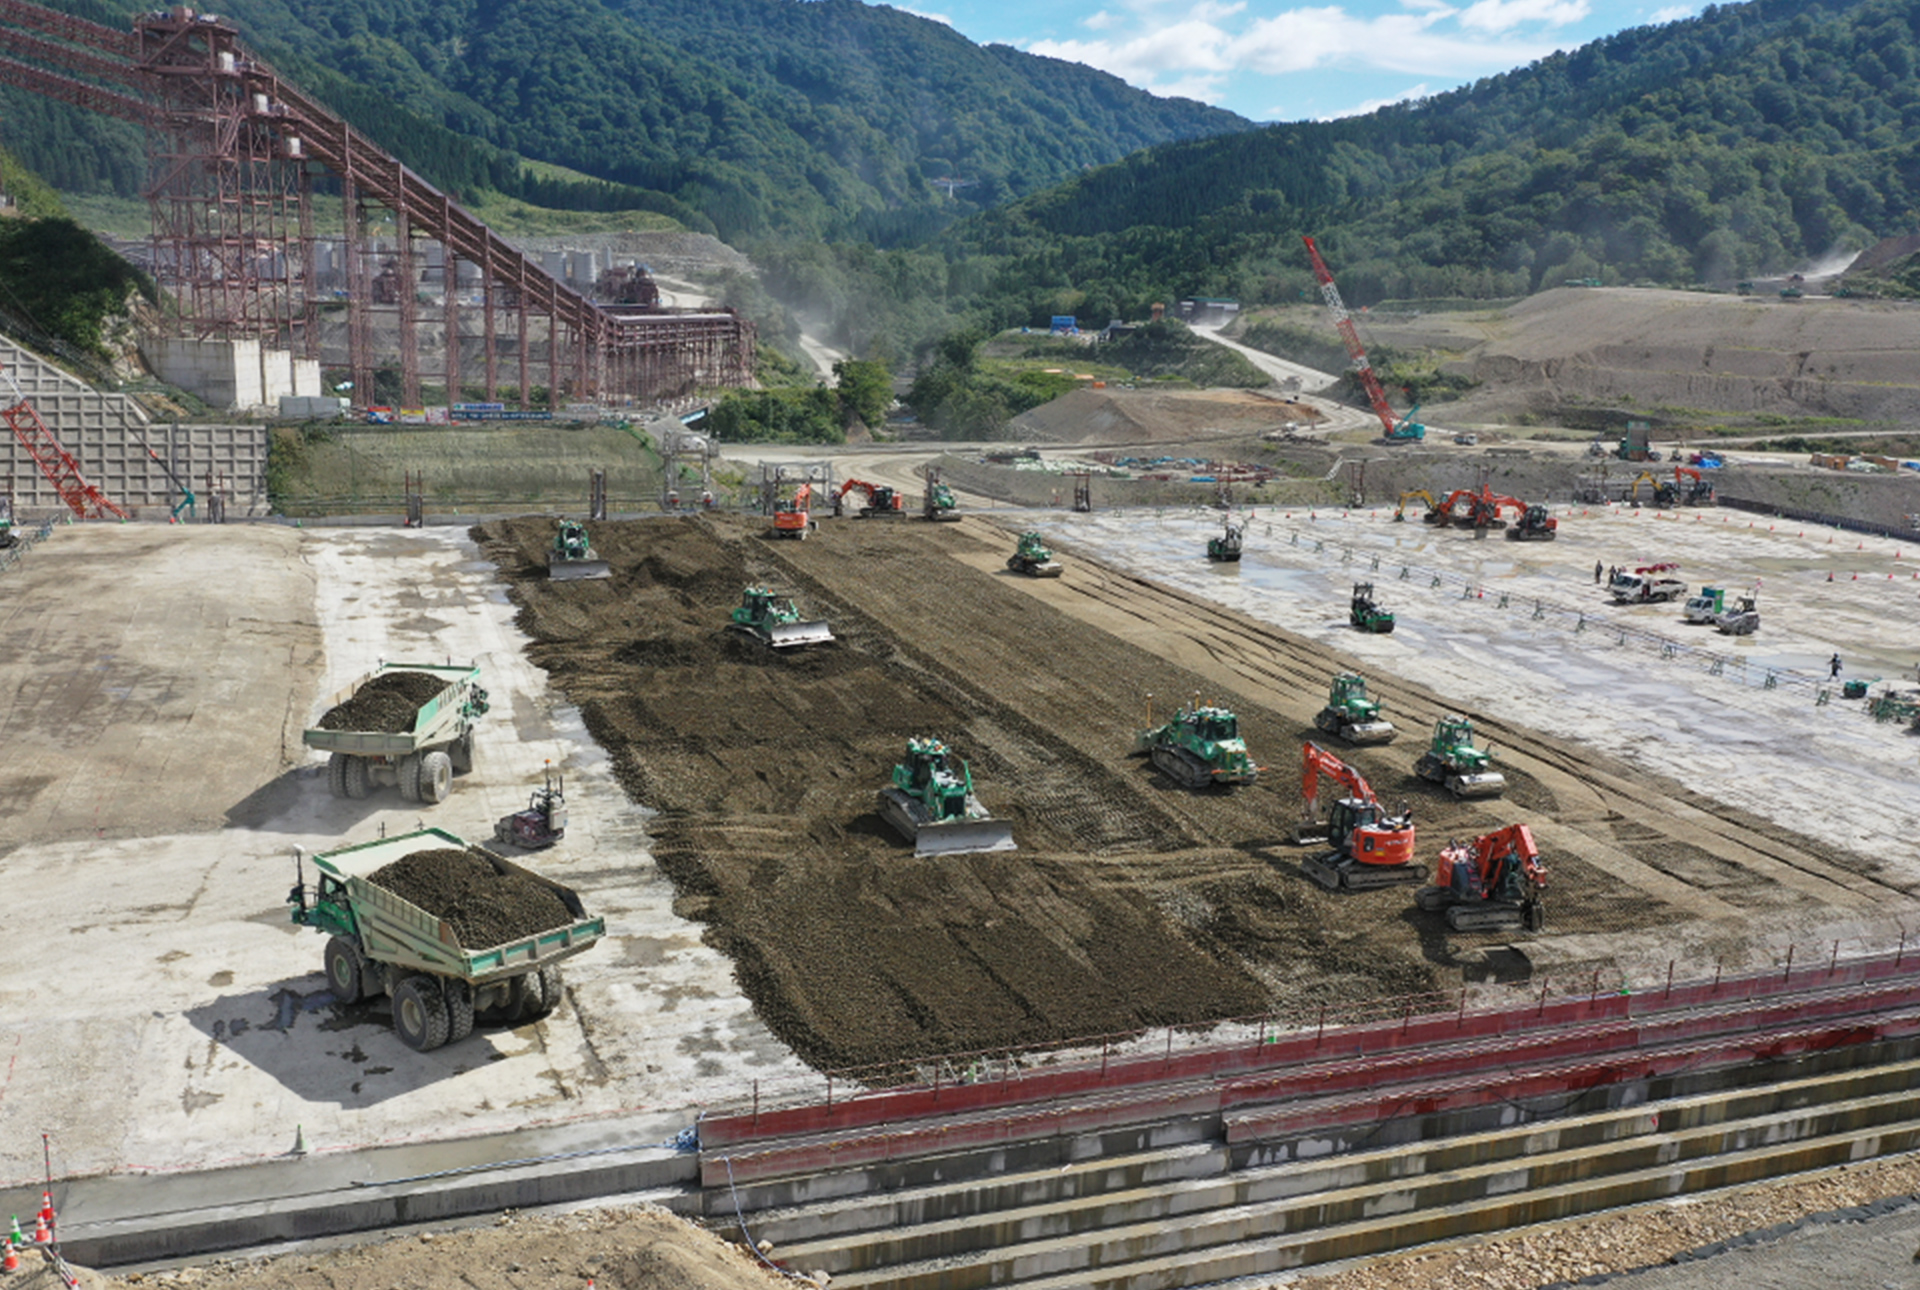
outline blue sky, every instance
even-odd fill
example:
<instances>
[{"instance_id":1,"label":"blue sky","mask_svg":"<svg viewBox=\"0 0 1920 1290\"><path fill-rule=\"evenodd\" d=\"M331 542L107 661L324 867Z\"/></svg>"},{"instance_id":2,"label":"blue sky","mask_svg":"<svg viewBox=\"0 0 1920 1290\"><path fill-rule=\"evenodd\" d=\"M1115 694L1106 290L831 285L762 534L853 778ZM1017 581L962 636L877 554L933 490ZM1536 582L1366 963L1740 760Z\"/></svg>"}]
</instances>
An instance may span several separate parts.
<instances>
[{"instance_id":1,"label":"blue sky","mask_svg":"<svg viewBox=\"0 0 1920 1290\"><path fill-rule=\"evenodd\" d=\"M1261 122L1323 119L1365 112L1396 101L1432 95L1631 27L1669 22L1698 13L1701 4L1611 3L1601 0L1366 0L1311 6L1280 0L925 0L895 6L948 24L977 43L997 43L1098 67L1150 92L1196 98Z\"/></svg>"}]
</instances>

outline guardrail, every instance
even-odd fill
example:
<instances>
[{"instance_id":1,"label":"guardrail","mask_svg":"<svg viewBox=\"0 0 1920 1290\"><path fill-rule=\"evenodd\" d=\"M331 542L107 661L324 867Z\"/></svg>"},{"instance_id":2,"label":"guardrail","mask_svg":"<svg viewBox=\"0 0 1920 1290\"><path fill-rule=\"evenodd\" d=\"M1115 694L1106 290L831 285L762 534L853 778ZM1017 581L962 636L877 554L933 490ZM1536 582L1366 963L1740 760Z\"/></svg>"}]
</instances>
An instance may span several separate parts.
<instances>
[{"instance_id":1,"label":"guardrail","mask_svg":"<svg viewBox=\"0 0 1920 1290\"><path fill-rule=\"evenodd\" d=\"M49 520L33 528L24 531L17 525L13 532L14 544L0 553L0 573L4 573L16 566L33 547L50 537L56 528L71 522L70 517L63 517L57 520Z\"/></svg>"}]
</instances>

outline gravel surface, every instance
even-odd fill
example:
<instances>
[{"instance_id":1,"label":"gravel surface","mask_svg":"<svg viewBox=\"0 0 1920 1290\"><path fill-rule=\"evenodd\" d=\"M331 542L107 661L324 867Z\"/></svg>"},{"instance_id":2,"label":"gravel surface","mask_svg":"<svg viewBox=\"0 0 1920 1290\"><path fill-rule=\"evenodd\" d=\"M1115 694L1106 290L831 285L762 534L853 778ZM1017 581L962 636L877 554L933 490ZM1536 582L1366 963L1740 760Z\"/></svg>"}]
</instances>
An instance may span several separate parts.
<instances>
[{"instance_id":1,"label":"gravel surface","mask_svg":"<svg viewBox=\"0 0 1920 1290\"><path fill-rule=\"evenodd\" d=\"M550 888L519 874L500 874L485 857L456 847L415 851L375 871L367 879L450 923L462 947L474 950L489 948L569 924L573 917L564 902Z\"/></svg>"},{"instance_id":2,"label":"gravel surface","mask_svg":"<svg viewBox=\"0 0 1920 1290\"><path fill-rule=\"evenodd\" d=\"M1902 1288L1915 1285L1913 1244L1903 1236L1894 1266L1865 1242L1868 1229L1898 1230L1910 1236L1920 1222L1920 1209L1902 1210L1883 1218L1844 1212L1887 1199L1920 1200L1920 1159L1909 1155L1676 1203L1621 1212L1462 1247L1406 1254L1323 1274L1301 1273L1270 1283L1333 1290L1530 1290L1576 1284L1618 1284L1627 1290L1707 1290L1711 1287L1879 1287L1889 1283ZM1777 1261L1794 1271L1783 1281L1768 1271ZM1794 1227L1810 1217L1826 1219ZM1784 1223L1794 1230L1771 1231Z\"/></svg>"},{"instance_id":3,"label":"gravel surface","mask_svg":"<svg viewBox=\"0 0 1920 1290\"><path fill-rule=\"evenodd\" d=\"M337 1244L329 1248L308 1248L264 1258L224 1260L193 1267L108 1279L86 1274L82 1286L217 1287L223 1290L473 1290L656 1290L758 1290L789 1283L763 1267L751 1255L655 1206L624 1206L533 1216L508 1213L484 1227L396 1234L364 1244ZM28 1283L35 1290L54 1290L58 1282ZM20 1283L8 1281L8 1290L21 1290Z\"/></svg>"},{"instance_id":4,"label":"gravel surface","mask_svg":"<svg viewBox=\"0 0 1920 1290\"><path fill-rule=\"evenodd\" d=\"M372 678L347 700L331 709L321 717L317 727L326 730L343 730L397 734L412 732L420 708L448 687L447 679L429 673L401 671L383 673Z\"/></svg>"}]
</instances>

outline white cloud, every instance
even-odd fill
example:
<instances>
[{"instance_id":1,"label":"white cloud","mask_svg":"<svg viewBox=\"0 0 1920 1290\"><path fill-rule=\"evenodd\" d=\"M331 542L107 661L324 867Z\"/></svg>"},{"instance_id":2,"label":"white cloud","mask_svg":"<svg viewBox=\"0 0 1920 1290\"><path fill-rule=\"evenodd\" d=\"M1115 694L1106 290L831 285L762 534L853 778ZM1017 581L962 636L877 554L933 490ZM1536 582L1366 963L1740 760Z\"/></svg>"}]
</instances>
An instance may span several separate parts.
<instances>
[{"instance_id":1,"label":"white cloud","mask_svg":"<svg viewBox=\"0 0 1920 1290\"><path fill-rule=\"evenodd\" d=\"M1583 21L1590 13L1586 0L1476 0L1459 13L1459 24L1467 30L1495 34L1510 31L1517 27L1536 24L1547 27L1560 27Z\"/></svg>"},{"instance_id":2,"label":"white cloud","mask_svg":"<svg viewBox=\"0 0 1920 1290\"><path fill-rule=\"evenodd\" d=\"M1669 23L1692 17L1696 12L1695 6L1673 6L1657 10L1651 17L1651 24L1658 25Z\"/></svg>"},{"instance_id":3,"label":"white cloud","mask_svg":"<svg viewBox=\"0 0 1920 1290\"><path fill-rule=\"evenodd\" d=\"M1125 41L1037 41L1027 47L1029 53L1085 63L1132 81L1155 84L1164 77L1229 71L1231 66L1222 50L1230 38L1225 30L1205 21L1183 21L1154 29Z\"/></svg>"},{"instance_id":4,"label":"white cloud","mask_svg":"<svg viewBox=\"0 0 1920 1290\"><path fill-rule=\"evenodd\" d=\"M1031 53L1089 64L1162 94L1176 83L1191 87L1197 77L1209 98L1218 79L1237 74L1274 76L1339 67L1448 79L1467 79L1531 62L1559 48L1542 30L1580 21L1588 14L1588 0L1476 0L1461 8L1441 0L1403 0L1404 8L1364 16L1338 4L1294 8L1267 16L1247 12L1248 5L1210 0L1121 0L1118 8L1100 10L1087 24L1103 34L1095 40L1037 40L1026 47Z\"/></svg>"}]
</instances>

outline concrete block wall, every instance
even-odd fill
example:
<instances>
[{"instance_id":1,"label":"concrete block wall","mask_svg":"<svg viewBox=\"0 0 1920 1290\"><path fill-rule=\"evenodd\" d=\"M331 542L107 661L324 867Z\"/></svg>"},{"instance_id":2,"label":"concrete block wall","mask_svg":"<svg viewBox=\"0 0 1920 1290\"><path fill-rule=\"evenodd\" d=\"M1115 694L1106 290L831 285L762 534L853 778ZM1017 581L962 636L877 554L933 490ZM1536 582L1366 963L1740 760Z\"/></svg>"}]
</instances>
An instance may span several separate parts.
<instances>
[{"instance_id":1,"label":"concrete block wall","mask_svg":"<svg viewBox=\"0 0 1920 1290\"><path fill-rule=\"evenodd\" d=\"M208 470L225 475L230 518L266 513L267 430L259 425L155 425L141 405L125 395L98 391L0 337L0 362L68 453L74 457L84 477L125 510L165 513L181 499L162 466L148 454L149 445L198 494L205 494ZM37 520L65 513L64 502L14 433L0 428L0 474L11 484L20 518ZM12 397L0 382L0 397Z\"/></svg>"},{"instance_id":2,"label":"concrete block wall","mask_svg":"<svg viewBox=\"0 0 1920 1290\"><path fill-rule=\"evenodd\" d=\"M294 358L289 351L265 347L253 340L219 341L153 335L141 341L142 356L163 380L189 391L210 405L231 411L249 411L262 407L274 409L282 395L313 397L321 393L321 373L318 361Z\"/></svg>"}]
</instances>

